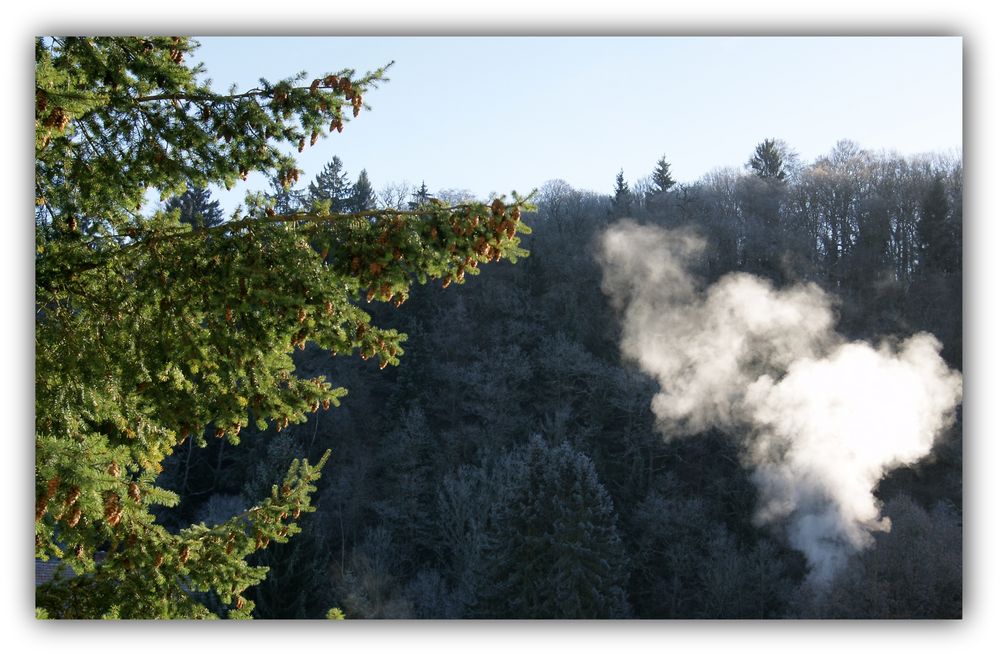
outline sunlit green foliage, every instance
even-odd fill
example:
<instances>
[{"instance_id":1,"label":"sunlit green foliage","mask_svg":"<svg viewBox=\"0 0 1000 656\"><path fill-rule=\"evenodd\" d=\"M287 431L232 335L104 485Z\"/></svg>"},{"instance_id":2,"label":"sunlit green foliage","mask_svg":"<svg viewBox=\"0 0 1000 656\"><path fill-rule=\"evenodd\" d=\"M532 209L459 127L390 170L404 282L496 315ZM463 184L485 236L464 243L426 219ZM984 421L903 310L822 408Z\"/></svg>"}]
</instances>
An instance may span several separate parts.
<instances>
[{"instance_id":1,"label":"sunlit green foliage","mask_svg":"<svg viewBox=\"0 0 1000 656\"><path fill-rule=\"evenodd\" d=\"M175 505L177 494L155 485L163 460L188 438L203 446L207 435L235 443L248 423L281 429L337 402L347 391L321 378L297 377L291 353L311 341L332 353L377 358L382 366L398 364L405 335L373 326L361 305L370 301L403 304L414 281L460 283L482 263L527 255L518 245L524 199L451 207L430 202L404 212L370 210L344 216L325 212L280 214L264 194L248 195L246 206L221 225L197 228L180 221L180 212L146 208L147 192L157 190L165 200L190 188L229 185L257 170L289 188L301 174L289 152L339 132L365 108L363 97L385 78L385 68L361 76L345 69L307 82L301 75L247 91L216 94L197 68L185 64L197 43L184 37L43 38L36 41L36 289L36 523L36 558L59 558L74 573L37 589L39 617L212 617L197 593L209 593L233 618L250 616L253 604L242 593L266 576L266 569L246 564L247 555L295 535L299 513L311 511L311 495L325 456L317 464L296 460L266 498L219 526L194 525L174 535L158 524L150 505Z\"/></svg>"}]
</instances>

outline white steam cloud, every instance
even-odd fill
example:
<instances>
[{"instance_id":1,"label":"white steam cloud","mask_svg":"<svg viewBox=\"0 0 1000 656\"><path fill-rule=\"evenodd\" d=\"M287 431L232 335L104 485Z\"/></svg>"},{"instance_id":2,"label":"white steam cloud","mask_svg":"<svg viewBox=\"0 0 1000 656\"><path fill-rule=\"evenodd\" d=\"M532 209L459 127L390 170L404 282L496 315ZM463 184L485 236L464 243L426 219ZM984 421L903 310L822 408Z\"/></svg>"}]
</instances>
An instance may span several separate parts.
<instances>
[{"instance_id":1,"label":"white steam cloud","mask_svg":"<svg viewBox=\"0 0 1000 656\"><path fill-rule=\"evenodd\" d=\"M601 239L603 289L623 318L622 353L659 381L660 389L651 404L666 439L718 427L740 437L743 456L759 490L757 521L783 525L790 545L806 555L814 584L829 582L850 554L872 543L871 531L890 529L888 518L883 518L873 490L890 469L916 462L930 452L936 436L951 423L962 394L962 376L948 368L939 355L940 343L926 332L898 342L876 345L847 341L835 332L831 298L813 283L779 289L749 274L730 274L705 290L688 272L688 264L704 250L704 241L688 231L669 231L624 220L608 228Z\"/></svg>"}]
</instances>

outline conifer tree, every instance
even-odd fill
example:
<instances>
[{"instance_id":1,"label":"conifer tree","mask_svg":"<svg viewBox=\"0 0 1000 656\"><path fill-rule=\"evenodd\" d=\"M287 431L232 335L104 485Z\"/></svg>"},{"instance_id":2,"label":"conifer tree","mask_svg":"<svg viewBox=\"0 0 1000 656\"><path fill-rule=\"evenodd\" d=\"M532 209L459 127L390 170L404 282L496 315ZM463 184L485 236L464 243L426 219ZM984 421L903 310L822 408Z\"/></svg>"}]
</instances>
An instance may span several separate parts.
<instances>
[{"instance_id":1,"label":"conifer tree","mask_svg":"<svg viewBox=\"0 0 1000 656\"><path fill-rule=\"evenodd\" d=\"M349 210L353 212L359 212L375 208L377 204L377 199L366 170L362 169L357 180L354 184L351 189L350 203Z\"/></svg>"},{"instance_id":2,"label":"conifer tree","mask_svg":"<svg viewBox=\"0 0 1000 656\"><path fill-rule=\"evenodd\" d=\"M949 273L961 270L961 240L960 229L956 228L958 222L952 221L949 209L949 203L944 183L941 177L937 176L931 182L922 199L920 218L917 224L917 235L921 272L925 274L932 273Z\"/></svg>"},{"instance_id":3,"label":"conifer tree","mask_svg":"<svg viewBox=\"0 0 1000 656\"><path fill-rule=\"evenodd\" d=\"M213 595L226 617L249 617L254 606L243 594L266 576L266 568L248 565L247 557L300 531L295 521L307 511L325 456L316 463L296 459L263 500L253 500L245 512L218 525L196 524L174 533L159 524L150 506L176 504L177 494L156 485L163 459L187 440L225 439L235 444L247 423L280 430L338 402L347 390L297 374L290 354L310 341L334 354L353 354L397 366L405 334L372 325L364 302L404 303L415 280L461 284L481 263L524 256L517 234L529 230L519 219L527 201L425 207L413 212L370 210L344 216L325 211L280 213L265 194L248 194L245 209L220 226L196 227L179 221L175 212L143 211L146 193L153 188L169 199L189 186L231 185L258 170L290 190L301 174L285 147L302 149L361 115L365 95L385 79L386 67L361 76L348 68L309 81L301 75L240 92L216 93L186 61L198 44L184 37L45 37L36 39L35 193L36 199L35 558L57 558L73 573L36 589L36 607L40 616L148 618L211 617L199 594Z\"/></svg>"},{"instance_id":4,"label":"conifer tree","mask_svg":"<svg viewBox=\"0 0 1000 656\"><path fill-rule=\"evenodd\" d=\"M622 217L628 215L631 211L632 195L628 185L624 178L623 169L619 171L616 177L614 193L612 197L612 212L615 217Z\"/></svg>"},{"instance_id":5,"label":"conifer tree","mask_svg":"<svg viewBox=\"0 0 1000 656\"><path fill-rule=\"evenodd\" d=\"M342 162L338 156L334 156L331 161L327 163L316 177L308 186L308 199L310 203L323 202L330 202L330 212L341 212L348 211L352 200L352 188Z\"/></svg>"},{"instance_id":6,"label":"conifer tree","mask_svg":"<svg viewBox=\"0 0 1000 656\"><path fill-rule=\"evenodd\" d=\"M488 617L590 619L625 617L629 611L623 586L626 573L626 560L617 527L617 518L609 495L599 481L592 461L565 443L550 447L537 436L533 436L515 464L519 465L511 489L494 508L493 526L488 549L489 586L480 601L477 613Z\"/></svg>"},{"instance_id":7,"label":"conifer tree","mask_svg":"<svg viewBox=\"0 0 1000 656\"><path fill-rule=\"evenodd\" d=\"M430 202L431 196L425 182L422 181L420 188L412 194L413 199L409 204L410 209L416 209Z\"/></svg>"},{"instance_id":8,"label":"conifer tree","mask_svg":"<svg viewBox=\"0 0 1000 656\"><path fill-rule=\"evenodd\" d=\"M278 214L286 215L305 210L306 206L307 191L287 184L280 176L274 175L270 181L271 192L266 196L269 206Z\"/></svg>"},{"instance_id":9,"label":"conifer tree","mask_svg":"<svg viewBox=\"0 0 1000 656\"><path fill-rule=\"evenodd\" d=\"M670 165L666 160L664 155L658 161L652 175L651 180L654 187L653 193L657 194L661 194L670 190L676 183L670 172Z\"/></svg>"},{"instance_id":10,"label":"conifer tree","mask_svg":"<svg viewBox=\"0 0 1000 656\"><path fill-rule=\"evenodd\" d=\"M754 174L765 180L785 181L787 175L785 159L777 141L773 139L766 139L758 145L747 164Z\"/></svg>"},{"instance_id":11,"label":"conifer tree","mask_svg":"<svg viewBox=\"0 0 1000 656\"><path fill-rule=\"evenodd\" d=\"M202 188L187 189L183 194L167 200L165 210L170 211L180 210L180 221L196 228L217 226L223 222L223 214L218 201L212 200L209 190Z\"/></svg>"}]
</instances>

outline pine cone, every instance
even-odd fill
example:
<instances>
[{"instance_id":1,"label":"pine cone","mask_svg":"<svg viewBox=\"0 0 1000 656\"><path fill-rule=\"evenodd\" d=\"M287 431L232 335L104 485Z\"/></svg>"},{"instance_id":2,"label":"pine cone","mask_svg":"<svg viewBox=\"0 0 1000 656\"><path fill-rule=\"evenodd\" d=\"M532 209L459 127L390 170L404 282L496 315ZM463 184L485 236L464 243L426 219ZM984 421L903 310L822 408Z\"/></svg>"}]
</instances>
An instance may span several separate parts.
<instances>
[{"instance_id":1,"label":"pine cone","mask_svg":"<svg viewBox=\"0 0 1000 656\"><path fill-rule=\"evenodd\" d=\"M66 498L65 503L67 507L74 505L79 498L80 494L80 490L78 486L73 486L70 490Z\"/></svg>"},{"instance_id":2,"label":"pine cone","mask_svg":"<svg viewBox=\"0 0 1000 656\"><path fill-rule=\"evenodd\" d=\"M114 526L119 523L121 516L120 500L117 493L108 491L105 496L105 518L109 525Z\"/></svg>"}]
</instances>

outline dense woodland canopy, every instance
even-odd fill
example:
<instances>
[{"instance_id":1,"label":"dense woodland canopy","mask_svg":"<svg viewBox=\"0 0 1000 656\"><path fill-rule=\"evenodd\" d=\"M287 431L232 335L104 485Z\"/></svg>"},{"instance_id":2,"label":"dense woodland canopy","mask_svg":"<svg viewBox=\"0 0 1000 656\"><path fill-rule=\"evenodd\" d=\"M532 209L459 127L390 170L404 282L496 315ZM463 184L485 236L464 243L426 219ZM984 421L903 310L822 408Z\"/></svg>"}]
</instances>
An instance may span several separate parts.
<instances>
[{"instance_id":1,"label":"dense woodland canopy","mask_svg":"<svg viewBox=\"0 0 1000 656\"><path fill-rule=\"evenodd\" d=\"M318 347L295 354L297 365L310 375L322 373L351 390L337 411L236 448L222 442L203 450L189 446L170 457L163 484L182 493L182 503L169 514L178 525L239 510L288 455L312 458L329 448L334 452L318 485L317 512L302 522L303 535L261 553L258 561L271 567L270 577L252 591L259 617L315 617L334 604L352 618L566 617L711 618L846 617L956 617L961 615L961 422L940 439L931 457L916 467L897 470L877 489L895 528L853 559L830 592L818 598L805 586L805 559L785 544L779 532L752 522L757 493L732 441L718 430L665 443L649 407L655 384L620 358L618 318L601 291L601 269L595 257L595 237L628 207L629 216L656 226L695 226L711 244L697 271L708 282L733 271L748 271L776 282L812 280L840 298L838 329L853 339L928 331L939 337L949 365L961 369L961 161L944 155L914 156L868 152L846 140L809 165L796 164L782 143L766 140L761 147L787 151L758 170L755 152L744 169L712 171L693 184L656 183L663 164L629 185L620 174L605 194L578 190L557 179L541 186L524 245L532 254L525 262L488 269L456 293L433 286L415 290L405 312L384 317L409 337L403 366L386 372L360 359L332 359ZM342 186L342 202L352 196L350 184Z\"/></svg>"},{"instance_id":2,"label":"dense woodland canopy","mask_svg":"<svg viewBox=\"0 0 1000 656\"><path fill-rule=\"evenodd\" d=\"M852 340L928 331L940 339L947 364L962 370L962 162L954 156L870 152L846 140L812 163L801 163L788 143L764 139L740 169L719 169L690 184L674 181L667 154L629 184L622 170L603 193L575 189L557 178L540 186L520 244L532 255L516 264L492 264L457 288L446 284L465 271L425 265L438 284L405 287L406 306L380 303L345 249L360 241L369 253L380 246L377 220L347 234L295 233L281 251L288 229L265 229L267 218L371 211L424 223L402 261L434 249L431 230L462 235L474 225L454 226L440 208L472 201L466 192L385 183L335 157L309 182L290 179L280 166L248 217L222 221L206 187L218 179L191 176L150 220L123 208L120 221L105 231L77 198L42 204L37 216L39 296L36 467L38 497L69 507L62 481L86 468L102 475L94 503L76 521L94 533L82 537L52 510L39 507L43 553L86 562L73 582L38 593L50 615L96 613L72 602L106 580L129 582L142 567L168 570L184 583L167 605L139 609L148 615L248 612L259 618L322 618L334 607L350 618L627 618L960 617L962 610L962 416L924 462L892 472L876 491L894 528L856 555L822 595L808 587L806 561L775 528L753 522L757 491L729 435L717 430L665 441L649 406L656 383L620 357L620 319L602 291L596 238L624 215L650 225L695 228L709 243L694 272L707 282L740 270L783 284L810 280L839 299L837 329ZM73 339L90 344L80 357L152 358L134 349L170 349L189 349L175 334L189 334L170 304L177 297L155 283L160 272L190 283L219 276L218 248L241 263L249 233L278 249L264 259L258 290L287 314L275 352L254 362L282 381L328 381L347 390L336 409L317 411L318 396L254 425L238 402L221 423L204 413L190 423L191 440L175 429L191 408L224 407L231 374L212 385L180 386L167 401L143 394L143 372L98 370L84 360L62 374L76 396L59 395L53 358L40 348ZM407 335L402 358L372 357L360 331L335 344L299 331L302 293L287 283L326 275L335 268L337 282L362 279L334 306L386 336ZM278 521L269 545L235 520L271 494L276 519L289 511L277 487L291 463L327 459L321 475L291 480L302 515L285 541ZM258 571L226 564L245 583L237 599L214 578L198 579L190 532L211 535L215 525L243 540L237 553ZM211 238L168 241L133 270L93 257L160 238L153 228L130 241L127 231L157 222L201 230ZM145 466L132 436L120 436L119 413L172 419L163 427L162 468ZM149 514L136 510L127 533L109 526L108 492L128 500L132 484L139 486ZM81 466L46 455L65 444L48 421L101 447ZM154 297L140 300L127 288L108 293L101 280L75 282L66 257L93 276L114 266L112 281L143 280ZM229 330L229 303L239 303L239 274L227 296L200 301L200 324ZM120 318L113 350L85 319L116 312L136 313ZM234 352L247 352L248 324L215 354L224 373ZM511 219L511 209L472 204L454 215ZM52 183L62 174L46 164L48 142L40 147L40 180ZM73 555L72 541L108 551L95 566L93 553ZM57 170L75 175L98 162L81 158ZM109 469L124 459L132 463L130 484ZM113 393L94 383L97 376L117 376ZM171 380L200 381L196 372L181 368ZM285 268L299 257L315 264L297 273ZM154 41L168 62L177 43ZM108 417L78 407L91 397ZM143 545L141 552L115 547L131 540ZM71 297L76 314L57 315ZM319 298L306 316L325 307ZM276 327L259 343L272 343Z\"/></svg>"}]
</instances>

